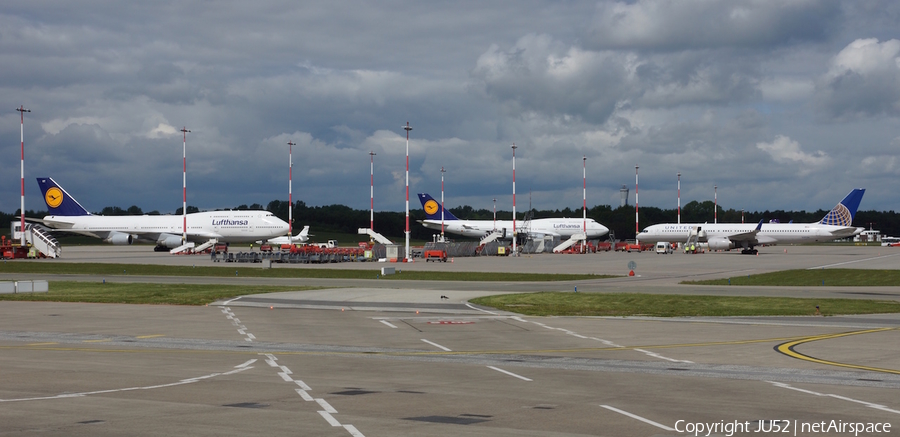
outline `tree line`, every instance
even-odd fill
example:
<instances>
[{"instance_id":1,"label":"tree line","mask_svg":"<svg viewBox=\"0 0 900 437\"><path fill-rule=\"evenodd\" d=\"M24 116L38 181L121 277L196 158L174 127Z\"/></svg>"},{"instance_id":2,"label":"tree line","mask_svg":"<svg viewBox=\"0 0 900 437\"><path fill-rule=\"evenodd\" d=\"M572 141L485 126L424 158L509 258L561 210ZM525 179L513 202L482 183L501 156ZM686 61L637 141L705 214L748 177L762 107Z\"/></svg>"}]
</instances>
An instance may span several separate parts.
<instances>
[{"instance_id":1,"label":"tree line","mask_svg":"<svg viewBox=\"0 0 900 437\"><path fill-rule=\"evenodd\" d=\"M784 210L744 212L740 210L726 209L712 201L691 201L681 208L681 223L712 223L717 215L719 223L753 223L773 221L803 223L817 222L829 212L821 209L813 212ZM335 232L355 234L359 228L368 228L370 219L370 210L356 210L344 205L308 206L302 201L295 201L293 210L294 228L298 229L303 226ZM587 210L587 216L609 228L617 239L635 239L635 223L634 206L625 206L614 208L608 205L597 205ZM854 222L855 226L880 230L883 236L900 236L900 214L893 211L870 211L857 211ZM374 226L376 231L392 239L403 238L405 229L405 213L383 211L374 213ZM638 216L640 228L661 223L673 223L677 221L677 210L645 206L640 208ZM536 218L575 218L583 216L581 208L567 209L517 211L517 219ZM418 240L431 240L435 231L423 227L416 221L425 219L424 211L419 208L410 210L410 224L411 238ZM479 209L466 205L447 209L459 219L492 220L494 215L493 210ZM288 201L274 200L264 206L260 204L240 205L233 210L267 210L284 220L288 220ZM145 214L138 206L133 205L125 209L118 207L104 207L99 214L116 216ZM12 214L0 212L0 223L5 223L9 230L9 222L19 221L19 210ZM40 218L47 215L46 211L26 210L26 217ZM497 211L497 218L501 220L511 220L512 211ZM198 208L188 205L188 213L199 212ZM149 211L147 215L159 215L159 211ZM178 208L174 215L180 215L182 209Z\"/></svg>"}]
</instances>

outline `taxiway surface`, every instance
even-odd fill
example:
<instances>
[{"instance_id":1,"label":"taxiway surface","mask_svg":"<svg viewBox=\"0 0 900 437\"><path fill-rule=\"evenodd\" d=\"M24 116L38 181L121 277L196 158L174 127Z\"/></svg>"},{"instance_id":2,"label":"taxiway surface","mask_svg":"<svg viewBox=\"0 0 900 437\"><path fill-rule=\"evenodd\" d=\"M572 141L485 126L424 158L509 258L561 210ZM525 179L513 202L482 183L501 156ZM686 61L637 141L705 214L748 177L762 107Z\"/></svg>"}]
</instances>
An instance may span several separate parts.
<instances>
[{"instance_id":1,"label":"taxiway surface","mask_svg":"<svg viewBox=\"0 0 900 437\"><path fill-rule=\"evenodd\" d=\"M726 435L725 425L750 428L734 435L786 435L773 430L788 428L788 435L847 435L802 430L820 422L890 424L895 434L900 424L899 316L714 318L625 318L527 317L466 304L475 295L542 289L651 292L771 294L899 299L900 287L787 289L721 287L712 289L678 284L682 279L730 276L790 268L900 268L896 251L876 248L797 246L752 256L725 254L685 255L628 254L546 255L523 258L457 259L452 264L412 263L401 269L470 270L622 274L628 260L636 260L638 277L558 283L427 283L391 280L319 280L335 289L245 296L202 307L0 302L0 435L84 436L173 435L472 436L613 436L694 435L686 429L703 424L722 427L710 435ZM99 250L66 248L67 261L213 264L206 258L136 252L134 247ZM204 279L233 283L281 283L259 278ZM334 265L327 268L380 268L375 263ZM115 280L189 281L185 278L127 278ZM321 285L319 281L293 280L297 285Z\"/></svg>"}]
</instances>

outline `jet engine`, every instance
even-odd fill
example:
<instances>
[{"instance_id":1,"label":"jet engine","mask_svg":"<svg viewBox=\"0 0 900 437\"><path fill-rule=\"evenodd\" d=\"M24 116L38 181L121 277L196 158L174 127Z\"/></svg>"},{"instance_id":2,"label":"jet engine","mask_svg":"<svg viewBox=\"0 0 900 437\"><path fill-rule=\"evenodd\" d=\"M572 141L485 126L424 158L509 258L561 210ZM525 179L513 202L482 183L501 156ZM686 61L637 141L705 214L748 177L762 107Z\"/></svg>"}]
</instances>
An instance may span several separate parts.
<instances>
[{"instance_id":1,"label":"jet engine","mask_svg":"<svg viewBox=\"0 0 900 437\"><path fill-rule=\"evenodd\" d=\"M130 234L118 232L112 232L102 241L116 245L128 245L132 244L133 240L133 236Z\"/></svg>"},{"instance_id":2,"label":"jet engine","mask_svg":"<svg viewBox=\"0 0 900 437\"><path fill-rule=\"evenodd\" d=\"M182 240L181 236L169 235L161 235L159 240L157 242L158 245L171 249L178 247L182 245Z\"/></svg>"},{"instance_id":3,"label":"jet engine","mask_svg":"<svg viewBox=\"0 0 900 437\"><path fill-rule=\"evenodd\" d=\"M735 244L726 237L716 237L708 240L709 250L729 250L735 248Z\"/></svg>"}]
</instances>

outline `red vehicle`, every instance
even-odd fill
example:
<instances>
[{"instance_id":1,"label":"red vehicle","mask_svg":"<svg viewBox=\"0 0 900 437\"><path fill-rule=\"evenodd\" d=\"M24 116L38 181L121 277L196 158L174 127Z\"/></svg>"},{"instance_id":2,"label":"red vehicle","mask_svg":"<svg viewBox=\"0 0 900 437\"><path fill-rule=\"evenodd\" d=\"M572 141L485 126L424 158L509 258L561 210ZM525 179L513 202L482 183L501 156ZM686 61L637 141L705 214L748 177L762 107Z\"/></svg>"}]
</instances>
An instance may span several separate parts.
<instances>
[{"instance_id":1,"label":"red vehicle","mask_svg":"<svg viewBox=\"0 0 900 437\"><path fill-rule=\"evenodd\" d=\"M434 249L436 250L428 250L424 251L423 257L425 258L426 262L431 261L436 261L447 262L447 254L445 250L440 250Z\"/></svg>"}]
</instances>

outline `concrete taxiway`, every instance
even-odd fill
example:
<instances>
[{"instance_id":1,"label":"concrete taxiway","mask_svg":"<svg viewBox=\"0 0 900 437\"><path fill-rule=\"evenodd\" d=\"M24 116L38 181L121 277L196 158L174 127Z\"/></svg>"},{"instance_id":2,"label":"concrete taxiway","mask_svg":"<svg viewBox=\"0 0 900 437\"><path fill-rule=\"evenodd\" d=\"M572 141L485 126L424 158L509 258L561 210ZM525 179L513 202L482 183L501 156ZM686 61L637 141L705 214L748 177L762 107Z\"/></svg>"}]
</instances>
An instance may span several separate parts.
<instances>
[{"instance_id":1,"label":"concrete taxiway","mask_svg":"<svg viewBox=\"0 0 900 437\"><path fill-rule=\"evenodd\" d=\"M788 435L843 435L847 432L813 432L813 423L856 423L900 426L899 316L712 318L624 318L528 317L467 304L476 295L544 289L645 292L775 294L899 299L900 287L787 289L720 287L711 289L678 284L683 279L730 276L790 268L900 268L900 251L876 248L800 246L768 249L758 257L727 254L683 255L630 254L546 255L520 258L456 259L453 264L417 263L396 265L403 269L470 270L621 274L629 260L636 261L638 277L558 283L438 283L389 280L291 280L298 285L330 284L334 289L242 296L202 307L0 302L0 435L84 436L125 435L201 435L446 436L583 436L693 435L699 425L719 427L709 435L728 435L727 425L738 435L786 435L772 431L788 429ZM104 251L66 249L67 261L214 265L206 258L163 255L104 247ZM228 278L205 280L233 283L282 283L274 279ZM118 278L114 280L187 282L190 278ZM333 268L379 268L373 263L322 266Z\"/></svg>"}]
</instances>

